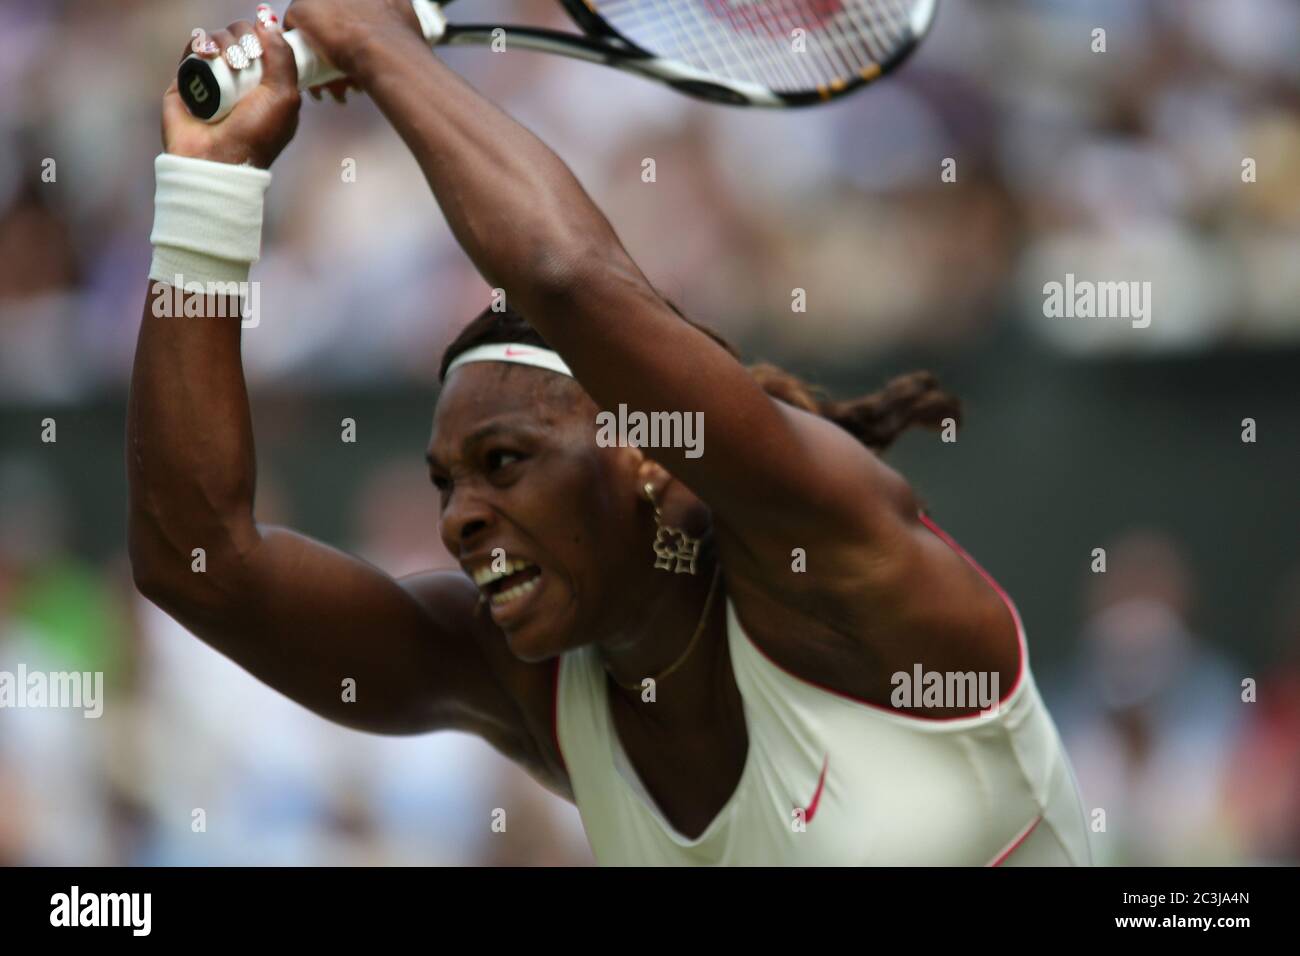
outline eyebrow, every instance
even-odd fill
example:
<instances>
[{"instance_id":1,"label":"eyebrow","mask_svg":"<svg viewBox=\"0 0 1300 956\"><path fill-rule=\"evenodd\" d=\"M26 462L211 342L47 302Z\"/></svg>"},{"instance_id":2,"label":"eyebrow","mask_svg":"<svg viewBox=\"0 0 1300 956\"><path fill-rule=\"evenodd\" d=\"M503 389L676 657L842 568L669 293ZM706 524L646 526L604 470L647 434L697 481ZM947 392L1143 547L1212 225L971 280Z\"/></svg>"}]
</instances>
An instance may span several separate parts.
<instances>
[{"instance_id":1,"label":"eyebrow","mask_svg":"<svg viewBox=\"0 0 1300 956\"><path fill-rule=\"evenodd\" d=\"M462 443L462 447L470 447L495 434L506 432L516 433L529 430L524 426L497 420L488 423L474 430ZM426 450L425 459L428 465L432 467L440 467L431 450Z\"/></svg>"}]
</instances>

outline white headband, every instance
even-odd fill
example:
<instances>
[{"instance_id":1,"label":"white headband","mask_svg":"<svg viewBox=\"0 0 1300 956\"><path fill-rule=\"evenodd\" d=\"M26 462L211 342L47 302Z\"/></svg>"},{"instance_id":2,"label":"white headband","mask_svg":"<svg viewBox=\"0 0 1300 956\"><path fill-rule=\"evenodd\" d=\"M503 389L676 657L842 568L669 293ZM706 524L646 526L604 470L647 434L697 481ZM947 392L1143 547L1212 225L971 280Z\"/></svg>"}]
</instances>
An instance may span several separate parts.
<instances>
[{"instance_id":1,"label":"white headband","mask_svg":"<svg viewBox=\"0 0 1300 956\"><path fill-rule=\"evenodd\" d=\"M528 365L548 370L571 377L575 377L560 355L554 351L531 345L516 343L492 343L478 346L468 350L457 356L449 365L444 378L460 365L473 362L496 361Z\"/></svg>"}]
</instances>

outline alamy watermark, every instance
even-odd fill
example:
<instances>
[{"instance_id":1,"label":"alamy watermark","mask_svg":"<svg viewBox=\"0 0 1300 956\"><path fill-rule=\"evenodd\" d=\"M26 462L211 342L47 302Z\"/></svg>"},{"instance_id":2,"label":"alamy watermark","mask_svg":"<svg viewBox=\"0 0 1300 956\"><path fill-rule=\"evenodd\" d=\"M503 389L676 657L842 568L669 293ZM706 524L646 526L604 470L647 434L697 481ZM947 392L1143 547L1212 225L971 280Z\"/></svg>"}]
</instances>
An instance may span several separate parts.
<instances>
[{"instance_id":1,"label":"alamy watermark","mask_svg":"<svg viewBox=\"0 0 1300 956\"><path fill-rule=\"evenodd\" d=\"M598 429L596 440L599 447L669 447L686 449L685 458L700 458L703 453L703 412L656 412L628 411L627 404L619 403L617 413L603 410L595 416Z\"/></svg>"},{"instance_id":2,"label":"alamy watermark","mask_svg":"<svg viewBox=\"0 0 1300 956\"><path fill-rule=\"evenodd\" d=\"M1043 286L1043 315L1049 318L1129 318L1133 328L1148 328L1152 319L1152 282L1122 281L1098 282L1076 279L1074 273L1067 273L1064 282L1050 281Z\"/></svg>"},{"instance_id":3,"label":"alamy watermark","mask_svg":"<svg viewBox=\"0 0 1300 956\"><path fill-rule=\"evenodd\" d=\"M978 707L982 718L996 716L1000 705L999 676L996 671L927 671L917 662L911 672L897 671L891 677L891 683L894 687L890 697L891 705L901 709L924 708L962 709Z\"/></svg>"},{"instance_id":4,"label":"alamy watermark","mask_svg":"<svg viewBox=\"0 0 1300 956\"><path fill-rule=\"evenodd\" d=\"M153 285L152 314L158 318L198 317L221 318L240 318L242 328L256 328L260 323L260 283L256 281L228 282L210 281L185 283L183 275L177 274L171 284L158 280ZM205 296L215 299L215 312L207 312ZM230 304L236 301L240 303L238 312L231 308Z\"/></svg>"},{"instance_id":5,"label":"alamy watermark","mask_svg":"<svg viewBox=\"0 0 1300 956\"><path fill-rule=\"evenodd\" d=\"M103 715L103 672L56 672L28 671L25 664L19 663L17 672L0 671L0 708L82 709L84 718L97 719Z\"/></svg>"},{"instance_id":6,"label":"alamy watermark","mask_svg":"<svg viewBox=\"0 0 1300 956\"><path fill-rule=\"evenodd\" d=\"M130 927L134 936L149 936L151 931L151 892L118 893L82 893L78 885L73 885L68 893L56 893L51 898L50 925L54 927Z\"/></svg>"}]
</instances>

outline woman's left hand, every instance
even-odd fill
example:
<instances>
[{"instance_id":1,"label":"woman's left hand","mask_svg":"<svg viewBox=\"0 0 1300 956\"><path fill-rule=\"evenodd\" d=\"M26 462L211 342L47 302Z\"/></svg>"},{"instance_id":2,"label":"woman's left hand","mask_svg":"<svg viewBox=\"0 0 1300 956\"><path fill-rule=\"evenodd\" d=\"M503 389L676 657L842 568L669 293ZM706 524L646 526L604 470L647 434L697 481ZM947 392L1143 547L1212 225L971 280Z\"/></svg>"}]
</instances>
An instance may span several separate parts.
<instances>
[{"instance_id":1,"label":"woman's left hand","mask_svg":"<svg viewBox=\"0 0 1300 956\"><path fill-rule=\"evenodd\" d=\"M410 0L294 0L284 18L284 28L302 30L312 47L346 75L355 76L358 56L367 44L411 33L423 37L421 27ZM331 90L337 100L341 93Z\"/></svg>"}]
</instances>

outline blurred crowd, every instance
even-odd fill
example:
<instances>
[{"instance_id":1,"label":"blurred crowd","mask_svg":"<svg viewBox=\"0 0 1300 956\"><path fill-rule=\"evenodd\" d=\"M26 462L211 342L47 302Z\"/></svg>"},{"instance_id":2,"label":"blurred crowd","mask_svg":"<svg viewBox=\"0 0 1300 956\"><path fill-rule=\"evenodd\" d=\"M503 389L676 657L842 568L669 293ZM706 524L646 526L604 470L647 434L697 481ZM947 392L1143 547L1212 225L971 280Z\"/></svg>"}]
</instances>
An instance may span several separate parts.
<instances>
[{"instance_id":1,"label":"blurred crowd","mask_svg":"<svg viewBox=\"0 0 1300 956\"><path fill-rule=\"evenodd\" d=\"M1071 759L1090 818L1095 862L1106 865L1216 865L1242 863L1300 863L1300 564L1290 573L1274 607L1270 666L1260 674L1219 650L1225 643L1196 632L1196 580L1178 543L1166 533L1138 528L1110 544L1105 572L1093 572L1084 589L1087 617L1076 656L1048 698Z\"/></svg>"},{"instance_id":2,"label":"blurred crowd","mask_svg":"<svg viewBox=\"0 0 1300 956\"><path fill-rule=\"evenodd\" d=\"M697 102L632 77L553 56L456 48L441 54L480 90L528 125L571 165L653 282L690 314L737 339L759 336L782 354L843 357L899 343L962 344L1004 322L1019 322L1053 346L1078 352L1189 349L1300 339L1300 179L1300 7L1290 0L947 0L932 34L902 74L837 104L799 111L734 110ZM46 0L0 6L0 400L66 399L126 378L148 265L160 97L191 29L251 17L253 3L234 0ZM455 245L408 151L365 98L340 105L308 102L296 141L276 165L260 265L264 319L244 350L251 380L311 387L395 377L433 381L440 346L489 301L489 290ZM1157 311L1151 329L1043 319L1042 285L1065 275L1154 282ZM553 0L474 0L472 19L565 27ZM790 316L793 289L805 289L807 312ZM945 158L955 158L956 182L940 181ZM655 159L655 183L642 181L645 158Z\"/></svg>"},{"instance_id":3,"label":"blurred crowd","mask_svg":"<svg viewBox=\"0 0 1300 956\"><path fill-rule=\"evenodd\" d=\"M571 165L652 281L692 317L789 358L835 362L910 344L960 348L1015 326L1051 347L1083 355L1220 349L1300 341L1300 7L1292 0L945 0L933 35L901 74L839 104L789 114L721 109L597 67L523 52L445 51L446 61L537 133ZM98 721L69 710L0 710L0 863L589 863L578 815L478 740L452 733L403 740L355 734L308 715L196 641L135 593L123 554L91 562L76 547L66 494L32 454L0 448L0 669L105 671L109 704ZM47 0L0 5L0 403L44 408L121 390L127 380L147 274L159 100L190 30L253 15L252 0ZM1094 854L1104 864L1300 861L1300 566L1277 601L1271 662L1258 674L1224 655L1234 636L1198 631L1194 573L1181 542L1163 532L1138 528L1111 544L1109 570L1079 583L1089 614L1071 666L1043 679L1094 823ZM341 105L307 102L297 139L276 165L260 264L262 323L244 334L249 384L300 391L435 380L441 346L489 301L489 291L454 243L410 155L365 98ZM348 548L396 575L439 565L435 502L417 468L377 465L353 509ZM1041 285L1066 274L1154 281L1158 309L1151 328L1044 320ZM471 0L466 18L566 27L551 0ZM262 477L258 518L293 524L294 495ZM808 312L790 315L792 289L807 290ZM956 158L956 182L941 181L943 158ZM656 182L642 181L643 158L655 158ZM1094 52L1094 27L1106 28L1106 52Z\"/></svg>"}]
</instances>

